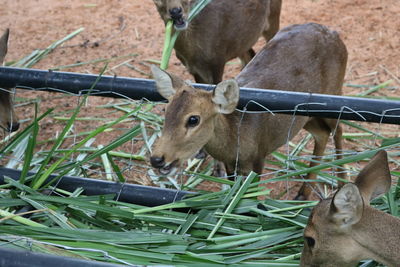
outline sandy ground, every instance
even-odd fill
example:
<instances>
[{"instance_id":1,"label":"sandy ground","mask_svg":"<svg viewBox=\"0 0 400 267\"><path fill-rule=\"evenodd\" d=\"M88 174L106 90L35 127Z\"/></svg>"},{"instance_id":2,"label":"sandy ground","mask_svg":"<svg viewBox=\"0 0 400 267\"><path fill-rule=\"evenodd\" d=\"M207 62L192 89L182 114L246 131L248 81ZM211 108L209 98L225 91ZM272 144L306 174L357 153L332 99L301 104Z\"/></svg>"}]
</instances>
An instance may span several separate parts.
<instances>
[{"instance_id":1,"label":"sandy ground","mask_svg":"<svg viewBox=\"0 0 400 267\"><path fill-rule=\"evenodd\" d=\"M46 69L103 58L124 57L110 62L106 74L122 76L149 78L149 61L160 59L162 50L164 26L151 0L77 0L61 1L39 0L31 1L15 0L13 1L2 1L0 11L0 30L10 28L11 32L7 62L17 60L29 54L36 49L44 49L53 42L82 27L84 31L54 51L38 63L35 68ZM400 77L400 0L283 0L281 19L281 27L293 24L312 22L324 24L339 32L347 47L349 54L349 58L345 83L350 84L378 84L392 79L391 88L380 90L374 95L399 95ZM39 102L42 111L54 106L60 114L77 105L79 99L73 98L68 99L58 97L53 93L41 93L22 90L18 90L17 97L23 98L22 103L28 103L33 99ZM102 117L108 111L96 109L99 105L116 102L116 100L92 97L84 109L85 116L91 115ZM49 138L62 129L50 119L41 124L41 137ZM87 73L99 73L105 63L97 63L61 70ZM169 70L187 79L192 79L183 65L173 56ZM21 119L27 124L33 113L33 105L20 104L17 109ZM234 77L241 70L237 60L225 68L225 78ZM132 174L132 182L149 184L146 173ZM77 132L94 127L101 122L91 121L76 127ZM115 137L117 132L97 138L97 142L105 144ZM345 94L354 94L364 89L345 86L344 90ZM260 39L255 47L258 51L264 44L264 40ZM386 126L389 130L399 132L399 126ZM131 145L125 148L134 152L139 146ZM123 62L128 62L132 67L127 67ZM350 148L355 148L353 144L347 144Z\"/></svg>"}]
</instances>

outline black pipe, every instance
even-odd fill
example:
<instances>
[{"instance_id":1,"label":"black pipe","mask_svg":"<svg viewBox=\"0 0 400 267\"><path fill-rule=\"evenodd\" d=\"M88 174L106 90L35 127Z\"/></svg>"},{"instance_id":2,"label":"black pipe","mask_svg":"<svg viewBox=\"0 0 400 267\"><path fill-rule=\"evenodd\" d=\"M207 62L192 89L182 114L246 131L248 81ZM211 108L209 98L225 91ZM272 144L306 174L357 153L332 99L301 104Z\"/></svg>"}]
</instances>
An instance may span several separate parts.
<instances>
[{"instance_id":1,"label":"black pipe","mask_svg":"<svg viewBox=\"0 0 400 267\"><path fill-rule=\"evenodd\" d=\"M400 124L400 101L396 101L316 94L275 90L265 90L249 88L241 88L239 105L239 109L246 107L246 111L263 111L268 110L278 113L325 117L330 118L337 118L360 121L379 122L393 124ZM72 73L4 67L0 67L0 88L11 88L15 87L51 91L60 90L75 94L79 94L90 88L99 76L96 75ZM110 97L126 97L137 100L146 99L153 101L163 100L156 90L154 80L107 76L103 76L96 85L91 94ZM192 84L196 87L207 90L212 90L215 86L202 84Z\"/></svg>"},{"instance_id":2,"label":"black pipe","mask_svg":"<svg viewBox=\"0 0 400 267\"><path fill-rule=\"evenodd\" d=\"M68 176L64 176L56 183L58 188L71 192L80 187L84 189L84 194L89 196L94 195L115 194L118 200L124 202L151 207L175 202L182 199L185 195L194 193L186 191L181 191L169 189L131 184L125 184L95 179ZM21 171L2 167L0 167L0 185L5 183L4 177L9 177L15 180L19 179L21 175ZM46 182L49 182L57 176L52 174ZM29 175L36 174L29 171Z\"/></svg>"},{"instance_id":3,"label":"black pipe","mask_svg":"<svg viewBox=\"0 0 400 267\"><path fill-rule=\"evenodd\" d=\"M15 249L0 247L0 267L42 267L46 266L69 267L83 266L86 267L114 267L123 266L123 265L107 263L96 261L92 261L69 257L52 255L50 254L38 253L25 250Z\"/></svg>"}]
</instances>

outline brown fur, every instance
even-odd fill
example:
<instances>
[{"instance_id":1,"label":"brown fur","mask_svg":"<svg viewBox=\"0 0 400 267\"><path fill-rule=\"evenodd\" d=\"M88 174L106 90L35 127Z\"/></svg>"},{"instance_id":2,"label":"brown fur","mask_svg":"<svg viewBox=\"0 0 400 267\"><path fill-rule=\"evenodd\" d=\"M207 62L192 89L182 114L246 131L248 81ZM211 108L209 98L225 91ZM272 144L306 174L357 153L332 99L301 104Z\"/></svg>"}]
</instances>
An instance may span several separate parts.
<instances>
[{"instance_id":1,"label":"brown fur","mask_svg":"<svg viewBox=\"0 0 400 267\"><path fill-rule=\"evenodd\" d=\"M13 106L11 94L7 91L0 89L0 127L8 131L13 131L17 130L19 126L18 119L14 111ZM7 52L8 44L9 30L7 29L0 38L0 65L2 65Z\"/></svg>"},{"instance_id":2,"label":"brown fur","mask_svg":"<svg viewBox=\"0 0 400 267\"><path fill-rule=\"evenodd\" d=\"M291 126L292 116L279 114L273 115L265 113L251 114L245 114L242 119L242 112L234 111L230 114L222 114L218 111L220 107L213 102L214 95L220 85L212 92L197 90L186 84L179 88L174 87L175 94L168 98L170 102L167 107L165 125L161 137L154 146L153 157L163 157L166 164L173 162L178 164L194 154L203 147L211 156L224 163L228 174L234 174L238 155L238 174L246 174L252 171L262 173L264 158L292 138L303 127L313 134L316 141L314 156L322 156L330 134L335 128L336 120L298 116ZM302 25L294 25L281 30L253 59L236 78L240 87L260 88L340 95L347 61L347 51L338 34L321 25L311 23ZM194 128L189 128L184 125L187 120L192 115L200 116L201 120L200 124ZM339 125L336 132L335 141L337 150L341 150L341 129ZM309 197L310 192L309 187L304 187L300 193L301 197ZM164 88L162 84L158 82L159 92ZM172 81L179 80L176 76L170 75ZM308 176L314 179L316 175L312 173Z\"/></svg>"},{"instance_id":3,"label":"brown fur","mask_svg":"<svg viewBox=\"0 0 400 267\"><path fill-rule=\"evenodd\" d=\"M373 259L388 266L398 266L400 262L400 219L373 208L369 204L370 200L383 194L389 190L391 181L386 152L380 150L357 178L355 184L348 184L340 189L333 198L322 200L313 210L304 232L305 241L301 259L301 266L355 266L360 260Z\"/></svg>"},{"instance_id":4,"label":"brown fur","mask_svg":"<svg viewBox=\"0 0 400 267\"><path fill-rule=\"evenodd\" d=\"M281 0L219 0L217 1L211 1L189 24L187 29L181 32L174 47L178 58L187 68L194 77L197 82L202 83L215 84L219 83L222 79L225 63L230 60L236 57L240 57L245 64L249 62L254 54L252 47L262 33L268 42L279 29L279 21L281 6ZM187 19L189 11L196 1L184 0L153 0L162 19L166 22L170 19L169 11L173 8L182 8L184 19Z\"/></svg>"}]
</instances>

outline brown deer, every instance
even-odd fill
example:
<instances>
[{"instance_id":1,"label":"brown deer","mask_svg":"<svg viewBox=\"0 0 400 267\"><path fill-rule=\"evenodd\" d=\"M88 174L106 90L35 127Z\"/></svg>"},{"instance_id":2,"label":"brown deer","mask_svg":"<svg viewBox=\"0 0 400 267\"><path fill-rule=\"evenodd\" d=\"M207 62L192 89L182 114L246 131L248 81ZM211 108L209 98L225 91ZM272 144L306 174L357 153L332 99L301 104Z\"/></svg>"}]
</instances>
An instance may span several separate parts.
<instances>
[{"instance_id":1,"label":"brown deer","mask_svg":"<svg viewBox=\"0 0 400 267\"><path fill-rule=\"evenodd\" d=\"M13 108L13 104L12 97L9 91L4 89L0 88L0 127L9 132L12 132L18 130L19 126L18 120ZM7 52L8 46L9 29L6 29L2 36L0 38L0 65L2 65Z\"/></svg>"},{"instance_id":2,"label":"brown deer","mask_svg":"<svg viewBox=\"0 0 400 267\"><path fill-rule=\"evenodd\" d=\"M372 259L388 266L400 266L400 219L369 206L369 201L389 191L391 179L386 152L382 150L378 152L359 174L354 183L347 184L338 190L333 198L323 200L313 209L304 232L304 246L301 258L301 266L345 266L355 266L361 260Z\"/></svg>"},{"instance_id":3,"label":"brown deer","mask_svg":"<svg viewBox=\"0 0 400 267\"><path fill-rule=\"evenodd\" d=\"M279 21L281 6L281 0L225 0L211 1L189 24L187 20L189 12L196 1L188 0L153 0L162 19L166 22L171 19L174 21L174 28L181 32L174 46L177 57L194 77L196 82L200 83L215 84L221 82L223 74L225 63L230 60L239 56L246 65L255 54L252 47L261 35L261 33L268 42L279 29Z\"/></svg>"},{"instance_id":4,"label":"brown deer","mask_svg":"<svg viewBox=\"0 0 400 267\"><path fill-rule=\"evenodd\" d=\"M323 155L330 133L334 131L337 124L336 119L312 118L301 116L297 117L292 124L292 115L261 113L243 114L235 109L239 99L239 87L260 88L340 95L346 67L347 57L346 48L337 33L319 24L311 23L300 25L292 25L280 31L253 59L241 72L235 80L229 80L219 83L212 92L196 89L177 77L154 66L152 68L158 92L169 101L166 109L164 126L161 137L156 141L150 161L152 165L166 175L185 160L192 156L203 147L214 158L224 163L228 176L237 173L245 175L251 171L262 173L265 157L285 143L300 131L303 127L313 135L315 140L314 156L319 158ZM341 139L342 131L339 125L334 136L335 144L338 153L342 148ZM311 192L310 186L303 186L298 197L307 199ZM309 173L308 178L315 179L316 173ZM314 161L311 166L317 165Z\"/></svg>"}]
</instances>

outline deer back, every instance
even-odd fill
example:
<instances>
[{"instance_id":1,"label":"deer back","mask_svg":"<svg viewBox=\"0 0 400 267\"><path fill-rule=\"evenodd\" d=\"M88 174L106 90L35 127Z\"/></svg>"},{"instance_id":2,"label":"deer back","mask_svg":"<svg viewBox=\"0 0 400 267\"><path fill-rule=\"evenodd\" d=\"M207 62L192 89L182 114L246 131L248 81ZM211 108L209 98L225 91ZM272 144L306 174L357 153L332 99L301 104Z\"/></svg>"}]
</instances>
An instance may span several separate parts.
<instances>
[{"instance_id":1,"label":"deer back","mask_svg":"<svg viewBox=\"0 0 400 267\"><path fill-rule=\"evenodd\" d=\"M342 94L342 87L347 61L347 51L337 32L333 31L322 25L314 23L294 25L285 28L278 32L277 34L238 75L237 80L241 87L260 88L268 88L280 90L315 93L339 95Z\"/></svg>"}]
</instances>

